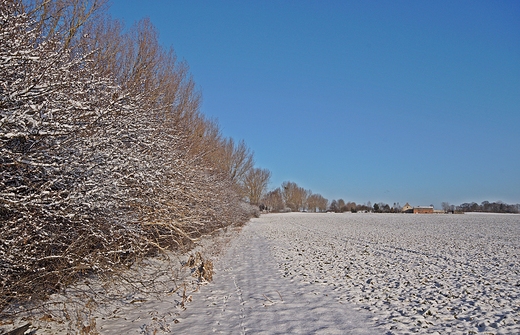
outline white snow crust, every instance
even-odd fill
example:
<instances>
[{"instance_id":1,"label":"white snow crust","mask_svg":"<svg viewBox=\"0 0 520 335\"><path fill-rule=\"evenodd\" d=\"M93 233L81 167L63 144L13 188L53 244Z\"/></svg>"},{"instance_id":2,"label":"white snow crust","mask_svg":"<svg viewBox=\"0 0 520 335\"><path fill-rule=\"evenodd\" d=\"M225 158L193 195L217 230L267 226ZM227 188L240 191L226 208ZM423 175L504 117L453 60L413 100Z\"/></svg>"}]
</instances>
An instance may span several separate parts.
<instances>
[{"instance_id":1,"label":"white snow crust","mask_svg":"<svg viewBox=\"0 0 520 335\"><path fill-rule=\"evenodd\" d=\"M381 329L384 334L430 333L439 334L520 334L520 265L519 261L520 235L520 215L439 215L341 214L318 215L306 214L293 214L285 216L265 216L258 222L265 226L265 237L277 243L271 250L286 278L301 281L333 291L332 297L339 302L349 303L370 315L370 324Z\"/></svg>"}]
</instances>

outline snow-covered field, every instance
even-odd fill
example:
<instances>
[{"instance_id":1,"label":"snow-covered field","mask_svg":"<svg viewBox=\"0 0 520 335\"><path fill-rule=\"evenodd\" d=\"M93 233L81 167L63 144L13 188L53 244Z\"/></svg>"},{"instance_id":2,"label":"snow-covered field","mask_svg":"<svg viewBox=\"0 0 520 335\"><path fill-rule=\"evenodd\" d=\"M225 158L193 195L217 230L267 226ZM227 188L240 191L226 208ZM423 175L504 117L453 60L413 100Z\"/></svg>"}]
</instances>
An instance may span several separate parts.
<instances>
[{"instance_id":1,"label":"snow-covered field","mask_svg":"<svg viewBox=\"0 0 520 335\"><path fill-rule=\"evenodd\" d=\"M126 295L125 300L102 306L109 314L89 314L90 324L95 320L96 330L102 334L330 334L516 334L520 333L520 215L479 215L325 214L293 213L264 215L251 221L240 233L229 231L217 242L200 248L203 254L213 257L215 264L214 281L194 291L191 285L181 299L180 291L169 292L168 282L164 283L164 294L147 295L143 293ZM57 333L56 325L48 323L46 332ZM215 251L217 247L224 247L219 257Z\"/></svg>"},{"instance_id":2,"label":"snow-covered field","mask_svg":"<svg viewBox=\"0 0 520 335\"><path fill-rule=\"evenodd\" d=\"M470 333L511 334L520 334L520 216L494 215L414 215L332 214L328 215L298 215L265 217L256 222L264 227L264 236L272 242L271 250L286 278L311 283L333 292L328 294L336 301L352 304L370 316L371 324L380 327L384 333L402 334L409 332L472 334Z\"/></svg>"}]
</instances>

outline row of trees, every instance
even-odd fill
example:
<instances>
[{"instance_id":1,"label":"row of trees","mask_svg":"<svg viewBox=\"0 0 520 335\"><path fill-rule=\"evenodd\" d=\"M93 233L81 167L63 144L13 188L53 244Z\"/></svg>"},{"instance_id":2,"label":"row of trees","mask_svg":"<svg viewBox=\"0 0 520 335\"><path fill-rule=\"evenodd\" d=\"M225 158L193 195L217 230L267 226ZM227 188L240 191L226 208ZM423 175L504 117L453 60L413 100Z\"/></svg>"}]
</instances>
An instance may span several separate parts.
<instances>
[{"instance_id":1,"label":"row of trees","mask_svg":"<svg viewBox=\"0 0 520 335\"><path fill-rule=\"evenodd\" d=\"M311 190L307 190L293 182L286 181L279 187L266 193L259 202L253 202L260 205L260 209L274 212L293 211L326 212L325 211L340 213L347 212L400 213L402 212L402 207L399 202L395 202L392 206L386 203L381 202L372 204L371 202L360 204L353 202L346 202L342 199L329 201L319 194L313 194ZM447 202L441 203L442 209L446 212L479 212L502 213L520 213L520 204L507 204L501 201L493 202L483 201L480 205L474 202L470 203L464 203L458 206L452 205ZM265 182L263 190L266 190L267 184Z\"/></svg>"},{"instance_id":2,"label":"row of trees","mask_svg":"<svg viewBox=\"0 0 520 335\"><path fill-rule=\"evenodd\" d=\"M500 201L491 203L487 201L483 201L480 205L474 202L470 203L464 203L458 206L449 204L448 202L441 202L442 209L446 212L478 212L501 213L520 213L520 204L507 204ZM345 203L343 199L333 200L329 206L329 210L335 212L349 212L368 211L376 213L399 213L403 210L399 203L395 203L391 206L385 203L376 203L372 206L370 202L366 204L357 204L354 202Z\"/></svg>"},{"instance_id":3,"label":"row of trees","mask_svg":"<svg viewBox=\"0 0 520 335\"><path fill-rule=\"evenodd\" d=\"M307 190L299 186L294 182L287 181L282 183L281 187L279 187L265 194L261 202L261 209L275 212L294 211L324 212L327 210L328 200L319 194L313 194L311 190Z\"/></svg>"},{"instance_id":4,"label":"row of trees","mask_svg":"<svg viewBox=\"0 0 520 335\"><path fill-rule=\"evenodd\" d=\"M398 203L394 203L392 207L388 204L382 202L376 203L372 206L371 202L364 204L357 204L354 202L349 202L345 203L343 199L336 200L332 200L328 210L337 213L350 212L354 213L363 211L367 212L382 213L400 213L402 208Z\"/></svg>"},{"instance_id":5,"label":"row of trees","mask_svg":"<svg viewBox=\"0 0 520 335\"><path fill-rule=\"evenodd\" d=\"M490 203L489 201L483 201L480 205L474 202L470 203L464 203L458 206L452 205L447 202L442 202L442 209L447 212L477 212L500 213L520 213L520 204L507 204L501 201L494 202Z\"/></svg>"},{"instance_id":6,"label":"row of trees","mask_svg":"<svg viewBox=\"0 0 520 335\"><path fill-rule=\"evenodd\" d=\"M483 201L480 205L474 202L470 203L464 203L458 206L452 205L447 202L441 202L442 209L446 212L479 212L502 213L520 213L520 204L507 204L500 201L491 203L487 201ZM376 203L372 206L370 202L366 204L357 204L354 202L346 202L342 199L336 200L332 200L328 210L335 212L349 212L368 211L376 213L401 213L402 207L399 203L395 203L391 206L385 203Z\"/></svg>"},{"instance_id":7,"label":"row of trees","mask_svg":"<svg viewBox=\"0 0 520 335\"><path fill-rule=\"evenodd\" d=\"M311 191L299 186L294 182L286 181L279 187L266 193L261 199L260 203L260 209L272 212L281 212L290 211L295 212L299 211L312 212L326 212L326 211L339 213L350 212L354 213L363 211L367 212L384 213L400 213L402 209L399 203L395 203L391 206L385 203L376 203L372 206L371 202L363 204L357 204L354 202L346 202L342 199L334 200L330 202L320 194L315 194Z\"/></svg>"},{"instance_id":8,"label":"row of trees","mask_svg":"<svg viewBox=\"0 0 520 335\"><path fill-rule=\"evenodd\" d=\"M149 20L142 20L129 29L107 16L104 0L0 0L0 237L0 312L12 303L41 298L77 279L80 272L110 274L118 267L131 264L148 255L167 249L189 248L197 237L227 225L244 223L253 212L242 200L258 205L270 177L269 171L254 167L253 153L244 143L223 137L216 122L208 119L200 113L200 97L186 63L178 61L174 52L159 46L157 32Z\"/></svg>"}]
</instances>

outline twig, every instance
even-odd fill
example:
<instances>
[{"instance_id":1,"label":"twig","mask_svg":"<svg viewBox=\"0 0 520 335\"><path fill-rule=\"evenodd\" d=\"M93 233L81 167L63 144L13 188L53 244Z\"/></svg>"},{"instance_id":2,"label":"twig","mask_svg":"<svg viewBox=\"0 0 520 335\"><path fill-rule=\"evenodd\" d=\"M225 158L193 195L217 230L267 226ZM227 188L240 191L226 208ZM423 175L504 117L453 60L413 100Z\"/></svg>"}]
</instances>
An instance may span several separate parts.
<instances>
[{"instance_id":1,"label":"twig","mask_svg":"<svg viewBox=\"0 0 520 335\"><path fill-rule=\"evenodd\" d=\"M272 303L275 303L273 301L264 294L263 295L266 299Z\"/></svg>"}]
</instances>

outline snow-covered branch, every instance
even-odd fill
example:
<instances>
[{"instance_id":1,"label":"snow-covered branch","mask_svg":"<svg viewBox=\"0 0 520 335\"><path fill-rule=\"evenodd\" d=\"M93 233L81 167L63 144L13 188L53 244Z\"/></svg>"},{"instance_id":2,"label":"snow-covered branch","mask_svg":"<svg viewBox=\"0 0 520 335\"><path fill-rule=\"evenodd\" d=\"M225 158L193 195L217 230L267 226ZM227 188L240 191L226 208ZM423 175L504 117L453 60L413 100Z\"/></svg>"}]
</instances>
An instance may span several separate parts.
<instances>
[{"instance_id":1,"label":"snow-covered branch","mask_svg":"<svg viewBox=\"0 0 520 335\"><path fill-rule=\"evenodd\" d=\"M102 21L89 23L90 11L66 14L73 24L71 34L57 33L61 20L42 22L42 14L55 13L50 2L34 0L33 6L24 7L22 0L0 1L0 236L0 312L12 303L41 298L77 279L81 273L107 273L165 249L190 248L200 235L228 225L245 222L250 214L242 205L235 183L252 164L252 155L242 142L237 147L232 140L223 140L215 123L209 121L199 113L199 95L184 63L177 62L173 52L164 50L159 46L154 28L146 21L140 23L127 36ZM225 153L232 160L220 165ZM84 37L76 36L78 30L85 31ZM71 0L71 6L82 1Z\"/></svg>"}]
</instances>

